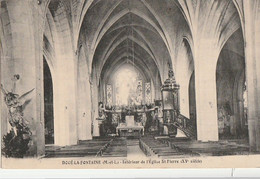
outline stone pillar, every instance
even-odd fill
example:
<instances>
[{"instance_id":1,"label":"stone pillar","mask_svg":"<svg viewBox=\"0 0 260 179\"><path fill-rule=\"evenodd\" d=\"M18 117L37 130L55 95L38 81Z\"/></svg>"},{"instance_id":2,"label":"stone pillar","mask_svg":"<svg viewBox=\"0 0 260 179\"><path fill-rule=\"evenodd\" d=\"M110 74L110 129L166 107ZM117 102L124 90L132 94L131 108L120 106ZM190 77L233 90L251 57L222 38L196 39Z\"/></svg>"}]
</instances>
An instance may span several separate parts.
<instances>
[{"instance_id":1,"label":"stone pillar","mask_svg":"<svg viewBox=\"0 0 260 179\"><path fill-rule=\"evenodd\" d=\"M0 50L0 80L1 84L3 84L5 89L9 91L12 89L12 83L10 83L10 81L12 77L15 73L14 72L14 63L12 60L12 35L10 21L7 7L7 3L5 1L1 1L3 2L0 2L0 27L1 25L2 29L0 32L1 45ZM0 106L1 122L1 136L5 135L11 128L10 127L8 120L8 116L9 114L8 109L4 101L4 97L2 92L0 92L0 100L1 108Z\"/></svg>"},{"instance_id":2,"label":"stone pillar","mask_svg":"<svg viewBox=\"0 0 260 179\"><path fill-rule=\"evenodd\" d=\"M91 86L91 95L92 99L91 97L92 105L92 117L93 123L92 121L93 129L93 136L96 136L94 137L100 136L99 125L99 123L97 119L98 117L98 93L97 80L95 79L91 82L93 82Z\"/></svg>"},{"instance_id":3,"label":"stone pillar","mask_svg":"<svg viewBox=\"0 0 260 179\"><path fill-rule=\"evenodd\" d=\"M180 86L179 94L180 112L183 115L189 118L190 114L189 103L189 84L191 73L193 70L193 59L190 58L190 53L188 48L183 41L179 46L176 65L176 80L177 82Z\"/></svg>"},{"instance_id":4,"label":"stone pillar","mask_svg":"<svg viewBox=\"0 0 260 179\"><path fill-rule=\"evenodd\" d=\"M11 47L12 55L10 61L13 65L13 72L12 77L15 73L20 75L20 80L17 82L15 94L16 93L20 95L34 88L34 90L30 96L30 102L26 107L24 111L24 117L29 123L29 127L32 132L32 139L29 150L29 155L39 156L44 154L45 149L44 142L44 121L43 106L41 105L43 102L43 71L42 73L43 66L42 41L43 31L44 17L42 8L45 6L39 6L36 1L23 1L11 0L7 2L7 7L10 20L12 36L12 40L13 46Z\"/></svg>"},{"instance_id":5,"label":"stone pillar","mask_svg":"<svg viewBox=\"0 0 260 179\"><path fill-rule=\"evenodd\" d=\"M235 131L234 135L238 136L242 136L242 135L245 131L245 127L244 114L243 96L243 91L244 79L243 80L242 77L243 74L243 79L244 77L244 71L242 72L237 72L237 73L234 84L233 95L233 112L235 120L234 126L236 131Z\"/></svg>"},{"instance_id":6,"label":"stone pillar","mask_svg":"<svg viewBox=\"0 0 260 179\"><path fill-rule=\"evenodd\" d=\"M189 112L189 91L188 86L189 80L187 79L185 83L183 82L178 84L180 84L180 93L179 97L180 105L180 113L188 118L189 118L190 113Z\"/></svg>"},{"instance_id":7,"label":"stone pillar","mask_svg":"<svg viewBox=\"0 0 260 179\"><path fill-rule=\"evenodd\" d=\"M157 74L156 77L154 84L154 91L155 99L160 99L161 101L161 84L159 74Z\"/></svg>"},{"instance_id":8,"label":"stone pillar","mask_svg":"<svg viewBox=\"0 0 260 179\"><path fill-rule=\"evenodd\" d=\"M216 84L216 65L218 54L217 47L213 45L215 44L215 39L211 39L206 37L200 38L199 44L196 49L196 54L194 55L195 79L196 99L197 121L197 139L203 141L218 141L218 130L217 107Z\"/></svg>"},{"instance_id":9,"label":"stone pillar","mask_svg":"<svg viewBox=\"0 0 260 179\"><path fill-rule=\"evenodd\" d=\"M86 84L81 84L84 85L85 94L81 94L81 99L77 106L78 110L78 131L79 137L78 135L79 140L90 140L92 139L91 128L91 103L90 88L89 83L88 85L86 81Z\"/></svg>"},{"instance_id":10,"label":"stone pillar","mask_svg":"<svg viewBox=\"0 0 260 179\"><path fill-rule=\"evenodd\" d=\"M216 65L220 51L232 33L233 34L240 26L239 17L233 3L229 1L213 1L213 0L206 3L201 1L192 5L188 3L180 2L180 4L183 8L183 11L187 18L186 18L191 30L192 39L190 39L191 43L190 43L193 55L195 71L196 102L197 114L197 126L198 140L207 141L218 141L218 130L217 109L216 86Z\"/></svg>"},{"instance_id":11,"label":"stone pillar","mask_svg":"<svg viewBox=\"0 0 260 179\"><path fill-rule=\"evenodd\" d=\"M77 115L78 121L78 134L79 140L90 140L92 139L91 128L92 123L91 120L91 91L90 86L89 77L88 73L85 73L88 71L87 67L86 60L85 58L81 59L81 55L79 56L78 71L78 78L77 83L78 81L77 87L78 85L77 105L78 117Z\"/></svg>"},{"instance_id":12,"label":"stone pillar","mask_svg":"<svg viewBox=\"0 0 260 179\"><path fill-rule=\"evenodd\" d=\"M237 126L239 130L243 130L241 132L245 131L245 126L244 111L244 105L242 99L239 99L238 102L238 111L237 116L238 114L237 122ZM239 132L241 131L236 131Z\"/></svg>"},{"instance_id":13,"label":"stone pillar","mask_svg":"<svg viewBox=\"0 0 260 179\"><path fill-rule=\"evenodd\" d=\"M252 151L260 151L260 93L260 71L258 67L260 66L260 54L259 50L260 42L260 29L259 25L260 21L260 16L259 7L260 5L257 0L253 0L251 1L243 1L244 5L244 15L245 27L244 31L245 37L245 43L246 75L247 86L248 98L248 121L249 139L249 143Z\"/></svg>"},{"instance_id":14,"label":"stone pillar","mask_svg":"<svg viewBox=\"0 0 260 179\"><path fill-rule=\"evenodd\" d=\"M76 109L76 86L75 65L72 57L64 56L57 56L57 66L56 71L53 82L54 92L53 97L54 95L54 141L55 145L63 146L66 145L72 145L77 144L78 138L77 120Z\"/></svg>"},{"instance_id":15,"label":"stone pillar","mask_svg":"<svg viewBox=\"0 0 260 179\"><path fill-rule=\"evenodd\" d=\"M86 99L86 115L85 119L86 125L85 124L86 129L84 130L86 130L84 138L86 140L91 140L92 138L92 126L91 109L92 109L91 102L91 89L89 81L89 78L88 81L86 83L86 88L87 92Z\"/></svg>"}]
</instances>

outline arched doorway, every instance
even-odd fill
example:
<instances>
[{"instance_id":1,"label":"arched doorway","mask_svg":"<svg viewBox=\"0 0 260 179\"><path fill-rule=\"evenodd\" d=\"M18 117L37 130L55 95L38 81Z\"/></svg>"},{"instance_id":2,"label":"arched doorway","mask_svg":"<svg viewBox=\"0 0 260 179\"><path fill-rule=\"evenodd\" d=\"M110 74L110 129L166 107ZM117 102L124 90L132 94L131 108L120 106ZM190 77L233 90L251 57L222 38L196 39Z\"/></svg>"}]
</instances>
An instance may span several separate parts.
<instances>
[{"instance_id":1,"label":"arched doorway","mask_svg":"<svg viewBox=\"0 0 260 179\"><path fill-rule=\"evenodd\" d=\"M238 29L229 39L226 43L221 52L217 64L216 72L217 94L218 123L219 139L226 139L243 138L247 136L247 132L246 121L244 114L244 100L243 98L245 90L245 64L244 47L244 43L241 29Z\"/></svg>"},{"instance_id":2,"label":"arched doorway","mask_svg":"<svg viewBox=\"0 0 260 179\"><path fill-rule=\"evenodd\" d=\"M44 117L45 135L45 144L54 144L54 121L53 104L53 85L52 78L51 74L50 69L45 58L46 57L43 57L43 61L44 87Z\"/></svg>"}]
</instances>

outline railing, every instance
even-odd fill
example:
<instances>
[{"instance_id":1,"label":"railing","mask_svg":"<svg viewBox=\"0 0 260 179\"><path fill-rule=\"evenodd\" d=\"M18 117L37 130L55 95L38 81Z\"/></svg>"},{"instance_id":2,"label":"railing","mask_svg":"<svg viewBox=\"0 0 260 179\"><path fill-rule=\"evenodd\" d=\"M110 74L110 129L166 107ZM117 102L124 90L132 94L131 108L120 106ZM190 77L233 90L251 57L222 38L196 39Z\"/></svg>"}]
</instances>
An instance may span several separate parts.
<instances>
[{"instance_id":1,"label":"railing","mask_svg":"<svg viewBox=\"0 0 260 179\"><path fill-rule=\"evenodd\" d=\"M103 153L113 141L113 139L112 139L102 147L97 153L95 157L102 156Z\"/></svg>"},{"instance_id":2,"label":"railing","mask_svg":"<svg viewBox=\"0 0 260 179\"><path fill-rule=\"evenodd\" d=\"M187 137L191 138L196 139L197 135L196 137L196 126L194 122L190 119L189 119L186 117L180 114L179 114L177 118L174 123L175 126L179 129L184 132Z\"/></svg>"}]
</instances>

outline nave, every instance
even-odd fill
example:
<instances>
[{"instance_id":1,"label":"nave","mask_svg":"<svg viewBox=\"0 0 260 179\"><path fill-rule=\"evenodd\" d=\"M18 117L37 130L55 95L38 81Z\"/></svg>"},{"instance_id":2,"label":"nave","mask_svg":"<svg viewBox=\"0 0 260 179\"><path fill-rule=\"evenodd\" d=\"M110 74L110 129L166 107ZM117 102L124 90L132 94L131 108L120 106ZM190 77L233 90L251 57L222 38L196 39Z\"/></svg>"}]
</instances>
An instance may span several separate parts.
<instances>
[{"instance_id":1,"label":"nave","mask_svg":"<svg viewBox=\"0 0 260 179\"><path fill-rule=\"evenodd\" d=\"M45 157L47 158L60 157L58 158L77 157L98 158L111 157L121 159L125 159L129 158L138 157L138 159L149 158L159 158L166 159L183 158L203 156L213 156L236 155L242 155L255 154L252 152L250 152L248 145L248 141L244 140L221 140L217 142L201 142L184 137L175 138L161 137L157 138L151 135L147 135L140 138L129 138L123 137L101 138L94 139L91 141L80 141L79 144L71 146L59 147L51 145L46 146L46 152Z\"/></svg>"},{"instance_id":2,"label":"nave","mask_svg":"<svg viewBox=\"0 0 260 179\"><path fill-rule=\"evenodd\" d=\"M26 141L26 149L20 157L40 157L44 155L48 157L128 157L136 153L144 156L175 157L181 156L246 154L260 151L260 74L258 69L260 56L259 50L260 38L260 5L259 0L133 0L29 0L24 3L19 0L1 0L0 23L1 96L0 94L1 134L2 139L17 133L17 128L21 129L18 136ZM11 148L7 139L7 151ZM132 142L129 137L138 137Z\"/></svg>"}]
</instances>

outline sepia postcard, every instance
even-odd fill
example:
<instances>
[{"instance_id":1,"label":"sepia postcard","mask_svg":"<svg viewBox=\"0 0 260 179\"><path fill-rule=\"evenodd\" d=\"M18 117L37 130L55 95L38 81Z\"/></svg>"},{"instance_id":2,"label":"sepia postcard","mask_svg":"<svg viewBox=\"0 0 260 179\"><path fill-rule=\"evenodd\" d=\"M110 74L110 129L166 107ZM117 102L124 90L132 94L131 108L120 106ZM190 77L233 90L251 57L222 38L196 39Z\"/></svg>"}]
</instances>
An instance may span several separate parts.
<instances>
[{"instance_id":1,"label":"sepia postcard","mask_svg":"<svg viewBox=\"0 0 260 179\"><path fill-rule=\"evenodd\" d=\"M260 167L260 11L260 0L0 0L0 74L1 90L0 94L1 134L1 168L8 169L96 169L195 168L243 168Z\"/></svg>"}]
</instances>

